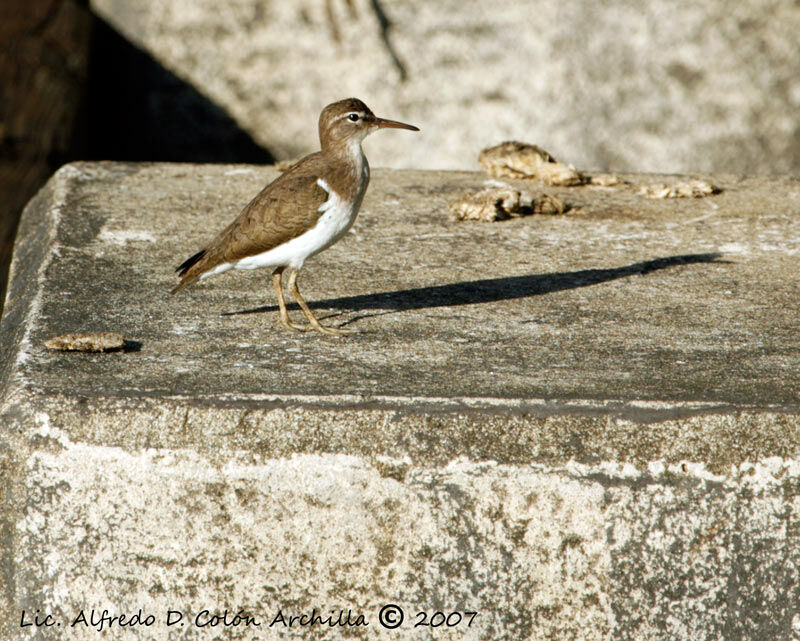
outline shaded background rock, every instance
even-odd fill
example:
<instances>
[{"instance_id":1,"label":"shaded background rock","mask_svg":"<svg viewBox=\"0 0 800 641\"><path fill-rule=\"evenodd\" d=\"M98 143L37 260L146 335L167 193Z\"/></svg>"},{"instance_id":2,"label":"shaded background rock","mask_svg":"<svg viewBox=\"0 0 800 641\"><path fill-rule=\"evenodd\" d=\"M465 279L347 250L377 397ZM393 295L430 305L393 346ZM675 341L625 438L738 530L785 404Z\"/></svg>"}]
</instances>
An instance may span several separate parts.
<instances>
[{"instance_id":1,"label":"shaded background rock","mask_svg":"<svg viewBox=\"0 0 800 641\"><path fill-rule=\"evenodd\" d=\"M0 91L0 313L5 296L5 286L17 220L24 205L55 169L66 161L85 154L84 102L89 53L90 14L84 3L67 0L4 0L0 5Z\"/></svg>"},{"instance_id":2,"label":"shaded background rock","mask_svg":"<svg viewBox=\"0 0 800 641\"><path fill-rule=\"evenodd\" d=\"M314 124L322 106L346 94L362 97L377 113L393 114L421 126L423 133L412 141L398 135L370 145L370 158L376 166L475 169L478 150L509 138L540 144L563 162L582 168L664 172L725 171L756 173L788 172L800 168L800 54L796 35L800 29L800 6L789 0L695 3L660 0L642 4L613 0L567 3L503 0L490 3L458 0L302 0L295 2L232 0L221 5L213 0L93 0L93 7L122 34L222 106L258 141L283 158L312 151L317 143Z\"/></svg>"},{"instance_id":3,"label":"shaded background rock","mask_svg":"<svg viewBox=\"0 0 800 641\"><path fill-rule=\"evenodd\" d=\"M90 158L99 159L272 163L273 155L257 143L228 115L225 109L161 65L154 57L134 45L91 11L86 0L5 0L0 6L0 41L9 45L0 47L0 242L0 313L4 304L7 273L17 221L25 204L57 168L70 160Z\"/></svg>"}]
</instances>

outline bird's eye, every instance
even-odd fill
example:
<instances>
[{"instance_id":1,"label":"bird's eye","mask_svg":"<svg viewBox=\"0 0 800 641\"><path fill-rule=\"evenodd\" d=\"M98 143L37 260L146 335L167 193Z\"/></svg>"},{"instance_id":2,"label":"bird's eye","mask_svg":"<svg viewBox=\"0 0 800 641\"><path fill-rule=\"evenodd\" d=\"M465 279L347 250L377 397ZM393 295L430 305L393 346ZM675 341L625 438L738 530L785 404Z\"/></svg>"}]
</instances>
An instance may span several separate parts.
<instances>
[{"instance_id":1,"label":"bird's eye","mask_svg":"<svg viewBox=\"0 0 800 641\"><path fill-rule=\"evenodd\" d=\"M357 122L359 119L359 115L355 113L351 113L348 117L350 121L355 122Z\"/></svg>"}]
</instances>

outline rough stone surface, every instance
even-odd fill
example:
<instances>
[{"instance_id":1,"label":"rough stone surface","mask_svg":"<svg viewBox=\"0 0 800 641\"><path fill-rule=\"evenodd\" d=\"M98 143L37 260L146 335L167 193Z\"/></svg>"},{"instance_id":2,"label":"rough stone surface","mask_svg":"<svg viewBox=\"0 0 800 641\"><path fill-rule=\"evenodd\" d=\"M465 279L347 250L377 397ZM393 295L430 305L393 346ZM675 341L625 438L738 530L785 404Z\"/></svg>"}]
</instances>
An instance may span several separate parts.
<instances>
[{"instance_id":1,"label":"rough stone surface","mask_svg":"<svg viewBox=\"0 0 800 641\"><path fill-rule=\"evenodd\" d=\"M448 200L488 182L481 173L376 170L359 218L349 236L308 263L300 282L317 314L361 331L344 339L288 333L279 327L267 272L229 273L169 298L174 267L231 219L275 170L242 166L82 163L61 169L23 215L0 336L0 538L2 639L84 639L99 632L73 623L82 611L154 615L153 626L114 628L114 639L168 639L178 633L165 625L169 609L186 613L182 639L280 639L296 633L317 638L323 629L269 627L277 615L363 613L369 627L332 629L325 638L399 638L377 623L382 605L396 602L407 612L402 632L426 639L799 639L798 572L800 496L800 354L797 324L800 180L701 175L724 191L701 199L649 199L638 192L643 184L684 182L689 177L625 175L619 187L544 187L573 208L562 216L530 216L491 224L448 220ZM55 352L42 345L53 334L116 331L128 338L127 350L109 354ZM412 628L420 613L478 611L472 626ZM195 617L205 609L221 612L254 616L262 627L197 627ZM38 610L62 624L60 628L20 628L21 614ZM528 182L508 181L513 189L537 188Z\"/></svg>"},{"instance_id":2,"label":"rough stone surface","mask_svg":"<svg viewBox=\"0 0 800 641\"><path fill-rule=\"evenodd\" d=\"M283 159L315 150L315 122L324 104L348 95L360 96L378 113L420 125L420 136L386 135L371 157L380 165L394 167L477 169L476 150L511 138L543 146L560 160L583 169L674 172L719 171L766 174L800 170L800 59L796 34L800 31L800 11L795 0L766 0L693 2L666 0L637 3L621 0L569 2L429 0L227 0L223 9L216 0L92 0L92 6L114 27L231 113L255 138Z\"/></svg>"}]
</instances>

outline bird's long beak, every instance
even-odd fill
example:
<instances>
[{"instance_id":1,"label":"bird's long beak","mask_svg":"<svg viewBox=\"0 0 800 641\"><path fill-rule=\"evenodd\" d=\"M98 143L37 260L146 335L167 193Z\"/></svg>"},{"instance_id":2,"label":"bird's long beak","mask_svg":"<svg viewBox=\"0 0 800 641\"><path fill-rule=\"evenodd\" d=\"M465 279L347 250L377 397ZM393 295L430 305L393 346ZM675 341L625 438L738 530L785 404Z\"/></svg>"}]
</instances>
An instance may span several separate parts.
<instances>
[{"instance_id":1,"label":"bird's long beak","mask_svg":"<svg viewBox=\"0 0 800 641\"><path fill-rule=\"evenodd\" d=\"M413 131L419 131L418 127L400 122L381 118L376 118L375 123L379 128L394 128L405 129Z\"/></svg>"}]
</instances>

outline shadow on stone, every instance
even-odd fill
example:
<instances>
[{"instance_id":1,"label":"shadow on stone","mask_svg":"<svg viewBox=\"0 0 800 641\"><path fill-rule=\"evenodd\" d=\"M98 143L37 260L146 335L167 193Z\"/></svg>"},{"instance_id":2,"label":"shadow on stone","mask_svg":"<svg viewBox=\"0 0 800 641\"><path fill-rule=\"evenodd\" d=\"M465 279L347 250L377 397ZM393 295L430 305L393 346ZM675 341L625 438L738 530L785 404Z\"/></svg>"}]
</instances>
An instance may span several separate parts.
<instances>
[{"instance_id":1,"label":"shadow on stone","mask_svg":"<svg viewBox=\"0 0 800 641\"><path fill-rule=\"evenodd\" d=\"M675 266L702 263L725 263L729 261L720 261L721 253L681 255L655 259L617 268L584 270L549 274L540 274L487 279L436 286L314 301L309 301L309 306L318 309L337 309L353 311L370 310L393 310L398 311L475 304L517 299L599 284L604 282L636 275L645 275L651 272ZM278 306L270 305L252 309L220 314L226 316L276 311Z\"/></svg>"},{"instance_id":2,"label":"shadow on stone","mask_svg":"<svg viewBox=\"0 0 800 641\"><path fill-rule=\"evenodd\" d=\"M122 348L123 353L135 353L140 352L142 348L142 342L135 340L126 339Z\"/></svg>"},{"instance_id":3,"label":"shadow on stone","mask_svg":"<svg viewBox=\"0 0 800 641\"><path fill-rule=\"evenodd\" d=\"M90 159L112 160L205 162L271 164L274 160L272 154L257 143L226 112L188 83L163 67L157 60L132 43L101 18L95 17L92 33L88 97L88 146Z\"/></svg>"}]
</instances>

